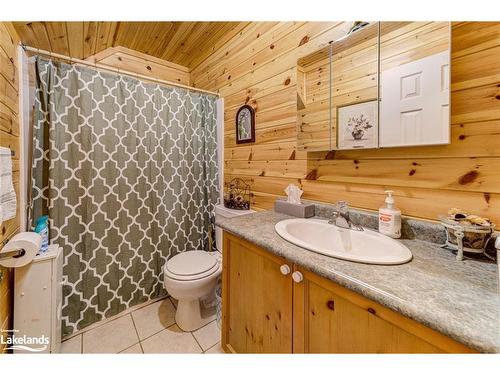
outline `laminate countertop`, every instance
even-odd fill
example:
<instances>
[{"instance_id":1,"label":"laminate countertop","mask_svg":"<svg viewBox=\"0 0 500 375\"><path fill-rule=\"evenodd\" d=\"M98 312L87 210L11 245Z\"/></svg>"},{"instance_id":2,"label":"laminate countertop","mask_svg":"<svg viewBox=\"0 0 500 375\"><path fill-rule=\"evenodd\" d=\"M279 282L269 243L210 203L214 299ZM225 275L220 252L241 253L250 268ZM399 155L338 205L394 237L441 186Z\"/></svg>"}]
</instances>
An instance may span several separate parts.
<instances>
[{"instance_id":1,"label":"laminate countertop","mask_svg":"<svg viewBox=\"0 0 500 375\"><path fill-rule=\"evenodd\" d=\"M411 250L413 257L411 262L401 265L373 265L351 262L321 255L294 245L281 238L275 231L274 225L278 222L292 217L272 211L263 211L233 218L217 217L216 225L229 232L317 274L341 285L448 336L465 345L482 352L494 353L500 351L500 308L498 267L496 263L469 259L458 262L451 251L442 248L437 244L420 240L399 240Z\"/></svg>"}]
</instances>

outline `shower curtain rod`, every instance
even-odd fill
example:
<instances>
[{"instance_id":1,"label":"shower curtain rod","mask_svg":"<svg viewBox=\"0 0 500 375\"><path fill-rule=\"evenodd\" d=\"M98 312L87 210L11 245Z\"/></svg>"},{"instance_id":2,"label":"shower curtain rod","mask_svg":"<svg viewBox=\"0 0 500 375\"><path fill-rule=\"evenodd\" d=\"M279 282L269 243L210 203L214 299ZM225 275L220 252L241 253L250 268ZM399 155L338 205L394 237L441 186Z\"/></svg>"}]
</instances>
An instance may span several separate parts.
<instances>
[{"instance_id":1,"label":"shower curtain rod","mask_svg":"<svg viewBox=\"0 0 500 375\"><path fill-rule=\"evenodd\" d=\"M159 79L117 68L113 67L103 64L95 62L91 62L70 57L65 55L54 53L49 51L43 50L25 45L21 43L21 47L26 51L32 52L34 53L68 61L71 63L74 63L88 66L103 70L114 72L121 74L129 75L133 77L177 87L183 88L189 90L214 95L220 97L219 93L214 92L193 87L186 85L181 84L171 81Z\"/></svg>"}]
</instances>

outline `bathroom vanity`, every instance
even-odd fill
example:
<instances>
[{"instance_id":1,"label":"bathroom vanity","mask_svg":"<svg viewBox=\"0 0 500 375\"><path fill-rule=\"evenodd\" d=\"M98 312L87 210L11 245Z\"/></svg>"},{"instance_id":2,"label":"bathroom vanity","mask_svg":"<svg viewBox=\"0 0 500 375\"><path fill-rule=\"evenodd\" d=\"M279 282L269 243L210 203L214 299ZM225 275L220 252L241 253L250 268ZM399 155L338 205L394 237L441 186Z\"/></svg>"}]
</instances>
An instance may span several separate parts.
<instances>
[{"instance_id":1,"label":"bathroom vanity","mask_svg":"<svg viewBox=\"0 0 500 375\"><path fill-rule=\"evenodd\" d=\"M274 230L274 225L290 216L267 211L239 218L219 220L217 224L224 229L223 278L223 312L222 345L227 352L246 353L447 353L498 352L498 300L495 264L474 261L456 262L452 253L429 242L414 240L401 241L412 251L414 258L410 263L394 266L384 266L356 263L324 256L296 246L279 237Z\"/></svg>"}]
</instances>

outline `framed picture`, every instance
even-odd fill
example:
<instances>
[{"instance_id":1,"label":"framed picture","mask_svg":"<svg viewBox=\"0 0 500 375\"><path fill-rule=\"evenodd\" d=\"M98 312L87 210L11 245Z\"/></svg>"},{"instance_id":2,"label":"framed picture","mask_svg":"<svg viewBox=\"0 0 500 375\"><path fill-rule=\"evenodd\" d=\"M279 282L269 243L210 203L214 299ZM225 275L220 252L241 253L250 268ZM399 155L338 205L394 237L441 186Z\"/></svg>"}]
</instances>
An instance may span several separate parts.
<instances>
[{"instance_id":1,"label":"framed picture","mask_svg":"<svg viewBox=\"0 0 500 375\"><path fill-rule=\"evenodd\" d=\"M253 108L248 105L243 105L238 111L236 117L236 143L238 144L255 142L255 113Z\"/></svg>"},{"instance_id":2,"label":"framed picture","mask_svg":"<svg viewBox=\"0 0 500 375\"><path fill-rule=\"evenodd\" d=\"M337 143L338 149L378 148L378 100L369 101L338 107L337 108Z\"/></svg>"}]
</instances>

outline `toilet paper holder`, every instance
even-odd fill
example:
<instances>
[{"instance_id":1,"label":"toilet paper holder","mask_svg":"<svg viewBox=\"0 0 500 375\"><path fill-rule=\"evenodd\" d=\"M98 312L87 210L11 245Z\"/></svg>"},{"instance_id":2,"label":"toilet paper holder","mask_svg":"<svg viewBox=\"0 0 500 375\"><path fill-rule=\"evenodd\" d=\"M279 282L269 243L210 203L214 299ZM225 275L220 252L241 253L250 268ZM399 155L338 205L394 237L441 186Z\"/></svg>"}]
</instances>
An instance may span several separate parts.
<instances>
[{"instance_id":1,"label":"toilet paper holder","mask_svg":"<svg viewBox=\"0 0 500 375\"><path fill-rule=\"evenodd\" d=\"M18 258L25 255L26 251L23 249L15 249L17 250L7 251L9 252L0 253L0 259L10 258L10 257L14 258Z\"/></svg>"},{"instance_id":2,"label":"toilet paper holder","mask_svg":"<svg viewBox=\"0 0 500 375\"><path fill-rule=\"evenodd\" d=\"M0 259L10 258L10 257L14 258L18 258L25 255L26 251L25 250L21 248L22 249L17 249L1 253L0 254ZM5 246L9 240L7 239L1 242L2 245Z\"/></svg>"},{"instance_id":3,"label":"toilet paper holder","mask_svg":"<svg viewBox=\"0 0 500 375\"><path fill-rule=\"evenodd\" d=\"M9 257L17 258L22 256L27 252L23 249L17 249L15 250L9 251L4 253L0 253L0 259L11 258ZM0 284L3 280L3 272L4 271L0 270ZM5 245L7 241L2 241L2 244Z\"/></svg>"}]
</instances>

